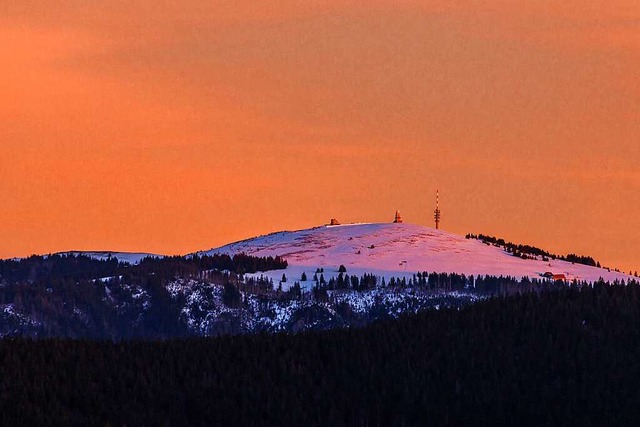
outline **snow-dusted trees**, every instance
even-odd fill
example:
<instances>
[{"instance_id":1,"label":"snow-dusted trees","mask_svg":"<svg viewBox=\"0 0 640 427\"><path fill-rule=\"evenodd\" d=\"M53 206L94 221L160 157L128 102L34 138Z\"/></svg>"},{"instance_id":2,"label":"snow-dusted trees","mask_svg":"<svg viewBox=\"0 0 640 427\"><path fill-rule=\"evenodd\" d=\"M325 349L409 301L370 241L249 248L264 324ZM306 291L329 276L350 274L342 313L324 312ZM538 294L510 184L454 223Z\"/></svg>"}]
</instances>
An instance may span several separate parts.
<instances>
[{"instance_id":1,"label":"snow-dusted trees","mask_svg":"<svg viewBox=\"0 0 640 427\"><path fill-rule=\"evenodd\" d=\"M240 306L241 300L241 294L235 285L231 283L226 283L224 286L222 295L223 303L231 308L236 308Z\"/></svg>"}]
</instances>

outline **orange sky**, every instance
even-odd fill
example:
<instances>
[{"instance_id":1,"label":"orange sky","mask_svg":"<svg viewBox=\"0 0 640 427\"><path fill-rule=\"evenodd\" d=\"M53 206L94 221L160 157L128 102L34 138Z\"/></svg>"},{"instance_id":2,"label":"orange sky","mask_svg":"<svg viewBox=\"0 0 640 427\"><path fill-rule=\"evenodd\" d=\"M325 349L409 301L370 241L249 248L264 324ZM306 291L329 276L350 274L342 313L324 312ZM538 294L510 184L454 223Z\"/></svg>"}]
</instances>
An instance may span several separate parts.
<instances>
[{"instance_id":1,"label":"orange sky","mask_svg":"<svg viewBox=\"0 0 640 427\"><path fill-rule=\"evenodd\" d=\"M434 192L440 188L444 230L488 233L562 253L570 251L587 254L626 271L640 268L640 3L635 0L453 1L141 1L107 0L99 1L1 1L0 7L0 258L75 249L184 253L267 232L316 226L334 217L344 221L390 221L398 208L407 221L431 226Z\"/></svg>"}]
</instances>

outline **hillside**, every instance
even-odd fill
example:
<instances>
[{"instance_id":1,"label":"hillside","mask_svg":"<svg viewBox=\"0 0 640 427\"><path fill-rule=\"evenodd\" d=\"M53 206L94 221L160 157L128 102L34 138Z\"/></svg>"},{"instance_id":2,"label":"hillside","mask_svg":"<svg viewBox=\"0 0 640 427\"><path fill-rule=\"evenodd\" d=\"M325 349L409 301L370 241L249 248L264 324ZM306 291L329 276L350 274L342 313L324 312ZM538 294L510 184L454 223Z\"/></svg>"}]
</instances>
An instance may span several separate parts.
<instances>
[{"instance_id":1,"label":"hillside","mask_svg":"<svg viewBox=\"0 0 640 427\"><path fill-rule=\"evenodd\" d=\"M156 338L315 330L362 326L369 323L433 309L464 306L492 296L566 289L567 285L541 277L545 273L559 274L583 288L586 282L635 283L631 277L604 269L559 260L527 259L507 253L503 248L446 232L410 224L353 224L271 234L235 243L205 252L181 256L148 257L144 254L105 252L76 252L0 261L0 336L61 337L125 339L140 337Z\"/></svg>"},{"instance_id":2,"label":"hillside","mask_svg":"<svg viewBox=\"0 0 640 427\"><path fill-rule=\"evenodd\" d=\"M520 294L505 298L491 298L461 309L433 310L357 329L336 329L320 333L257 335L208 339L134 341L0 340L0 394L0 422L4 425L196 425L340 426L497 425L538 426L573 425L587 426L638 425L640 334L640 287L636 285L569 288L554 293Z\"/></svg>"},{"instance_id":3,"label":"hillside","mask_svg":"<svg viewBox=\"0 0 640 427\"><path fill-rule=\"evenodd\" d=\"M500 248L444 231L412 224L373 223L315 227L310 229L274 233L233 243L201 253L206 254L218 253L231 255L243 252L255 256L280 256L286 259L289 265L285 272L288 285L299 279L304 271L310 280L300 283L303 287L312 285L311 277L318 268L322 268L325 279L338 274L338 267L344 264L349 274L373 273L388 280L392 277L410 277L418 271L472 275L483 275L539 278L546 272L565 275L567 280L596 281L601 277L606 281L629 279L628 275L599 268L557 260L525 259L513 256ZM276 282L282 278L282 271L265 274Z\"/></svg>"}]
</instances>

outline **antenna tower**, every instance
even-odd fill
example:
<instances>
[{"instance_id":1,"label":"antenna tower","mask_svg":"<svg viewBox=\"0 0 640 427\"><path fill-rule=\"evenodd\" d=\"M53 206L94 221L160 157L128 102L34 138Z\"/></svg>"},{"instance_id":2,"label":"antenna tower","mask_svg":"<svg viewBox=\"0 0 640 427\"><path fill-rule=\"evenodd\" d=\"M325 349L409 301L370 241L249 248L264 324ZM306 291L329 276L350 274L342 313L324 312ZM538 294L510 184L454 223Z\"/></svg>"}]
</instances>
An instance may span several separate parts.
<instances>
[{"instance_id":1,"label":"antenna tower","mask_svg":"<svg viewBox=\"0 0 640 427\"><path fill-rule=\"evenodd\" d=\"M439 208L439 192L437 189L436 198L436 208L434 211L434 215L435 225L436 229L439 229L439 225L441 217L441 212Z\"/></svg>"}]
</instances>

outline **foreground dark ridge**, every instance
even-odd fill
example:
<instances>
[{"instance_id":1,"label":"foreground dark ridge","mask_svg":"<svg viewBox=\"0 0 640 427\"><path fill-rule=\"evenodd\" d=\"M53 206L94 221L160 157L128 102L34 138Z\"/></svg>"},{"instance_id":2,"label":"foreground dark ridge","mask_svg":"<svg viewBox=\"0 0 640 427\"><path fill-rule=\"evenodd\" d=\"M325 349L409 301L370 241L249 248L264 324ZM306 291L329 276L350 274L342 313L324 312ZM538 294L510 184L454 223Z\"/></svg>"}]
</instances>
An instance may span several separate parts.
<instances>
[{"instance_id":1,"label":"foreground dark ridge","mask_svg":"<svg viewBox=\"0 0 640 427\"><path fill-rule=\"evenodd\" d=\"M188 340L111 342L7 339L0 342L0 418L2 424L135 425L423 425L499 424L504 425L635 425L640 420L638 414L640 366L640 286L595 286L550 293L531 293L482 301L458 310L431 311L354 330L336 330L318 333L263 335Z\"/></svg>"}]
</instances>

